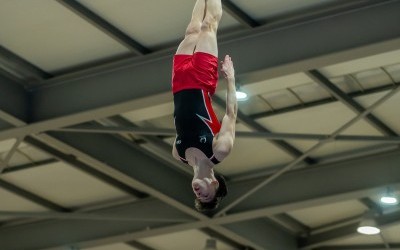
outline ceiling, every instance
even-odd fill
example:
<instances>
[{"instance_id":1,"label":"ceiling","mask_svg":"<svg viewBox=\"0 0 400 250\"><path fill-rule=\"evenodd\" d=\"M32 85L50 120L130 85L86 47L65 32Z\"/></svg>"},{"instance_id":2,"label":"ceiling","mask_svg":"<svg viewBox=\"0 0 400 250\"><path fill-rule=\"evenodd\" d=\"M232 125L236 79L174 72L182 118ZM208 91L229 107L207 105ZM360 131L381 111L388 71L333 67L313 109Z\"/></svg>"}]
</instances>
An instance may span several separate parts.
<instances>
[{"instance_id":1,"label":"ceiling","mask_svg":"<svg viewBox=\"0 0 400 250\"><path fill-rule=\"evenodd\" d=\"M379 198L389 187L400 197L400 14L400 0L307 0L223 0L224 13L218 34L220 56L230 54L234 60L237 84L250 95L247 101L240 102L235 145L231 155L214 170L227 178L229 194L218 210L209 214L198 213L193 206L194 197L190 187L192 171L188 166L174 160L170 153L175 132L172 118L173 108L170 86L172 57L188 23L195 1L85 0L0 0L0 250L58 249L81 250L173 250L203 249L207 239L215 238L219 250L245 249L294 250L367 250L400 249L400 207L380 205ZM357 234L356 228L366 212L371 212L382 231L376 237ZM223 116L225 88L222 80L213 101L217 113Z\"/></svg>"}]
</instances>

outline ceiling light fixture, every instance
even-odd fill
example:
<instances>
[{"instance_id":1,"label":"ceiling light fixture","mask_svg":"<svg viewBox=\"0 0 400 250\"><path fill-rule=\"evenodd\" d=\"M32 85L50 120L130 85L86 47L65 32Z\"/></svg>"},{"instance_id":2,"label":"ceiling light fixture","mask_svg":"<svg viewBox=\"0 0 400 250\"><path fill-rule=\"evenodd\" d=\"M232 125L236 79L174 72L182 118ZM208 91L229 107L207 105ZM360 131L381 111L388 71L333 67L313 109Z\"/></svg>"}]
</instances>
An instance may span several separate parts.
<instances>
[{"instance_id":1,"label":"ceiling light fixture","mask_svg":"<svg viewBox=\"0 0 400 250\"><path fill-rule=\"evenodd\" d=\"M380 229L377 226L377 224L374 218L373 213L369 212L363 217L363 218L360 223L358 229L357 227L357 232L361 234L368 235L375 235L380 233Z\"/></svg>"},{"instance_id":2,"label":"ceiling light fixture","mask_svg":"<svg viewBox=\"0 0 400 250\"><path fill-rule=\"evenodd\" d=\"M392 189L389 187L388 187L386 192L380 199L381 202L388 205L394 205L398 204L398 200Z\"/></svg>"},{"instance_id":3,"label":"ceiling light fixture","mask_svg":"<svg viewBox=\"0 0 400 250\"><path fill-rule=\"evenodd\" d=\"M237 85L236 90L236 97L238 101L244 101L248 99L248 97L247 93L243 92L240 87L240 85Z\"/></svg>"},{"instance_id":4,"label":"ceiling light fixture","mask_svg":"<svg viewBox=\"0 0 400 250\"><path fill-rule=\"evenodd\" d=\"M240 101L246 100L248 96L247 95L245 92L239 91L237 89L236 94L237 100Z\"/></svg>"}]
</instances>

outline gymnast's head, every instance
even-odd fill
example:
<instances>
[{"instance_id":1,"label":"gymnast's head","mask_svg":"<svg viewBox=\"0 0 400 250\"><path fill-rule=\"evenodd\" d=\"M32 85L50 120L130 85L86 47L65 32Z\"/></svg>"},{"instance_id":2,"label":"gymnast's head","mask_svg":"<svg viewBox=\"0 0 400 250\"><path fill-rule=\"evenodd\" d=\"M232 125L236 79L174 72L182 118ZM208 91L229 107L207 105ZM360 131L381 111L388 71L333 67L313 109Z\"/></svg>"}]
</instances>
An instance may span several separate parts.
<instances>
[{"instance_id":1,"label":"gymnast's head","mask_svg":"<svg viewBox=\"0 0 400 250\"><path fill-rule=\"evenodd\" d=\"M195 208L199 211L204 212L216 209L219 205L220 201L227 195L227 191L226 182L223 176L216 174L214 178L194 179L192 185L193 190L196 196L195 201Z\"/></svg>"}]
</instances>

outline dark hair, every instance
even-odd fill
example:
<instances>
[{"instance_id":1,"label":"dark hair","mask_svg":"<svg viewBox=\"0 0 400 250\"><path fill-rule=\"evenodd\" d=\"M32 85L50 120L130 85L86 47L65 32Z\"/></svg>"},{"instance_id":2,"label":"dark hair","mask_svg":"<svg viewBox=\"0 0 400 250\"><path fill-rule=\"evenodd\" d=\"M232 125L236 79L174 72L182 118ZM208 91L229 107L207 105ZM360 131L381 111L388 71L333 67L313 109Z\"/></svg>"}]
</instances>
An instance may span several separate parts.
<instances>
[{"instance_id":1,"label":"dark hair","mask_svg":"<svg viewBox=\"0 0 400 250\"><path fill-rule=\"evenodd\" d=\"M227 189L226 182L223 176L216 173L215 177L219 183L219 187L216 191L214 199L211 201L206 203L202 202L197 198L195 200L195 207L199 212L209 211L213 210L217 208L220 202L227 194Z\"/></svg>"}]
</instances>

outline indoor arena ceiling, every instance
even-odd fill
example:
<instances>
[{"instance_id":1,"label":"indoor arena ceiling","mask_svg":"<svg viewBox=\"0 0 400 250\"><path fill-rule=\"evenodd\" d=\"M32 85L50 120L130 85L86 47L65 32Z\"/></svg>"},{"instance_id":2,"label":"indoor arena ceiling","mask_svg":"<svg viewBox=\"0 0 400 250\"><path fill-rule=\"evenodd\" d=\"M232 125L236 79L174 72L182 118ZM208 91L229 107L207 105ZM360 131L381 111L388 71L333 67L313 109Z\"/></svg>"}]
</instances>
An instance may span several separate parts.
<instances>
[{"instance_id":1,"label":"indoor arena ceiling","mask_svg":"<svg viewBox=\"0 0 400 250\"><path fill-rule=\"evenodd\" d=\"M215 239L219 250L245 249L288 250L369 250L400 249L400 205L382 205L378 199L389 189L400 197L400 0L222 0L224 12L218 35L220 57L229 53L234 60L237 84L250 95L246 101L240 102L235 145L231 156L214 169L227 177L229 194L217 211L206 215L195 211L191 187L192 169L172 159L171 152L174 135L172 97L170 87L172 57L190 19L195 0L0 0L0 250L62 249L105 250L203 250L207 239ZM373 216L382 233L372 236L359 235L356 230L366 215ZM219 115L224 113L225 83L221 81L213 102Z\"/></svg>"}]
</instances>

